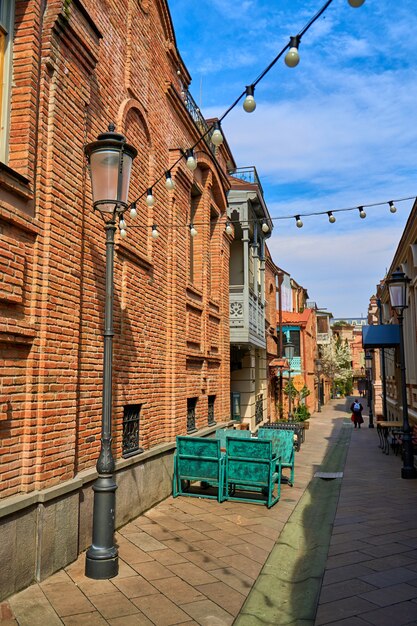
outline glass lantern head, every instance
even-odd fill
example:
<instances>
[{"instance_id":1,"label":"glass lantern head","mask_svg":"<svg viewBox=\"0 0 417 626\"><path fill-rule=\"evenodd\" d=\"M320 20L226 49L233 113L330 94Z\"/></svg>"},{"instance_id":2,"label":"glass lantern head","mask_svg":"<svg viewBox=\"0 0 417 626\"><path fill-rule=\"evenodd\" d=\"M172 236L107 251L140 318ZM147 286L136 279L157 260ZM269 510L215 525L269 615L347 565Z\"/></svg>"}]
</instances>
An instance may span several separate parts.
<instances>
[{"instance_id":1,"label":"glass lantern head","mask_svg":"<svg viewBox=\"0 0 417 626\"><path fill-rule=\"evenodd\" d=\"M365 363L366 369L371 369L372 367L372 352L368 351L365 354Z\"/></svg>"},{"instance_id":2,"label":"glass lantern head","mask_svg":"<svg viewBox=\"0 0 417 626\"><path fill-rule=\"evenodd\" d=\"M404 309L407 308L407 292L410 279L398 268L387 281L390 296L391 306L395 309L397 313L401 314Z\"/></svg>"},{"instance_id":3,"label":"glass lantern head","mask_svg":"<svg viewBox=\"0 0 417 626\"><path fill-rule=\"evenodd\" d=\"M284 345L284 349L285 359L290 360L294 358L295 346L293 342L289 341L287 341Z\"/></svg>"},{"instance_id":4,"label":"glass lantern head","mask_svg":"<svg viewBox=\"0 0 417 626\"><path fill-rule=\"evenodd\" d=\"M99 135L97 140L86 145L84 149L88 162L91 180L93 200L93 207L104 214L112 214L116 212L123 212L127 207L131 172L133 160L137 155L137 150L132 146L126 143L126 138L122 134L114 132L114 125L110 124L107 132Z\"/></svg>"}]
</instances>

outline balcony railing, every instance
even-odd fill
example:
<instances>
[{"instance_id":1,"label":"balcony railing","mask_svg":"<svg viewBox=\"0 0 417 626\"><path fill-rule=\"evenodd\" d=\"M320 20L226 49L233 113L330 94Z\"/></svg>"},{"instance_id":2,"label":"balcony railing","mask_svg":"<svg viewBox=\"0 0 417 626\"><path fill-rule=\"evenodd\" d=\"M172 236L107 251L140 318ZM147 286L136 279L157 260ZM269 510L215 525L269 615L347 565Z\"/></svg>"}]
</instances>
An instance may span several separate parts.
<instances>
[{"instance_id":1,"label":"balcony railing","mask_svg":"<svg viewBox=\"0 0 417 626\"><path fill-rule=\"evenodd\" d=\"M317 333L317 343L320 344L329 344L331 341L331 333Z\"/></svg>"},{"instance_id":2,"label":"balcony railing","mask_svg":"<svg viewBox=\"0 0 417 626\"><path fill-rule=\"evenodd\" d=\"M211 137L214 131L207 123L200 110L200 109L189 91L184 89L181 93L183 97L184 103L191 117L198 128L201 134L204 134L204 140L211 151L214 155L216 151L216 147L211 141Z\"/></svg>"},{"instance_id":3,"label":"balcony railing","mask_svg":"<svg viewBox=\"0 0 417 626\"><path fill-rule=\"evenodd\" d=\"M253 292L249 291L249 300L247 303L244 298L244 291L243 286L230 286L230 297L229 312L231 336L231 340L238 339L241 341L250 341L250 336L255 337L264 344L265 341L265 308L260 298L255 296Z\"/></svg>"},{"instance_id":4,"label":"balcony railing","mask_svg":"<svg viewBox=\"0 0 417 626\"><path fill-rule=\"evenodd\" d=\"M231 176L252 184L256 184L258 187L263 197L264 194L263 189L255 167L253 166L247 166L249 167L244 167L233 169L228 172Z\"/></svg>"},{"instance_id":5,"label":"balcony railing","mask_svg":"<svg viewBox=\"0 0 417 626\"><path fill-rule=\"evenodd\" d=\"M302 372L302 366L301 357L297 356L290 359L288 359L290 365L291 371L291 375L293 376L297 374ZM284 369L283 374L287 376L288 376L288 371Z\"/></svg>"},{"instance_id":6,"label":"balcony railing","mask_svg":"<svg viewBox=\"0 0 417 626\"><path fill-rule=\"evenodd\" d=\"M263 395L259 394L256 399L255 410L255 423L256 425L263 421Z\"/></svg>"}]
</instances>

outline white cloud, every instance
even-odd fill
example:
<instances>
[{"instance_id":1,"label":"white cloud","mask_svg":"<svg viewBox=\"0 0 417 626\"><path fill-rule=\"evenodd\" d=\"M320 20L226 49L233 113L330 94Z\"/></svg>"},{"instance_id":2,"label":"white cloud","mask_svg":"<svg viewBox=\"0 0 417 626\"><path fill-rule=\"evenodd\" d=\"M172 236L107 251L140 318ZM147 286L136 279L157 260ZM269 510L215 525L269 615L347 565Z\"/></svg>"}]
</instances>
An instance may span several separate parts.
<instances>
[{"instance_id":1,"label":"white cloud","mask_svg":"<svg viewBox=\"0 0 417 626\"><path fill-rule=\"evenodd\" d=\"M417 51L417 39L412 36L417 26L415 0L396 2L366 2L361 9L351 9L346 0L334 3L303 37L300 48L301 62L295 70L288 70L281 58L256 88L257 110L248 116L239 104L223 122L224 131L238 166L255 165L266 192L266 199L271 215L280 216L330 210L417 195L416 158L417 126L414 122L417 97L417 70L414 61ZM391 216L387 206L367 208L368 218L360 221L357 212L336 213L337 223L330 226L326 215L304 218L305 228L297 230L293 221L277 221L269 243L274 259L307 288L311 297L340 317L365 313L370 295L390 265L412 202L398 203L398 213ZM208 101L217 103L205 113L207 117L220 116L250 81L254 79L318 9L316 0L283 0L275 3L265 0L254 0L239 7L238 22L235 5L226 0L211 0L211 6L219 11L214 31L212 22L206 28L205 48L195 49L195 39L187 39L193 42L191 73L201 74L201 66L210 67L204 86Z\"/></svg>"},{"instance_id":2,"label":"white cloud","mask_svg":"<svg viewBox=\"0 0 417 626\"><path fill-rule=\"evenodd\" d=\"M215 10L219 11L224 17L229 18L236 18L236 5L228 0L210 0L210 4L212 4ZM239 3L239 14L240 16L251 11L256 11L256 0L242 0Z\"/></svg>"},{"instance_id":3,"label":"white cloud","mask_svg":"<svg viewBox=\"0 0 417 626\"><path fill-rule=\"evenodd\" d=\"M369 232L344 233L340 232L325 237L323 233L314 235L304 234L302 229L296 231L286 228L281 235L275 234L268 242L268 246L277 264L291 273L298 282L308 289L310 299L316 301L318 306L330 309L335 317L354 316L366 313L370 296L375 293L377 283L384 277L385 269L389 266L401 233L401 228L390 227L378 230L378 237L372 237Z\"/></svg>"},{"instance_id":4,"label":"white cloud","mask_svg":"<svg viewBox=\"0 0 417 626\"><path fill-rule=\"evenodd\" d=\"M310 185L327 186L334 189L351 184L366 176L368 186L380 183L380 177L405 174L414 169L417 126L409 123L414 117L417 94L417 76L410 72L406 82L403 72L391 72L378 76L359 77L348 73L343 85L339 80L338 89L320 93L300 93L297 99L265 103L259 97L257 111L250 117L238 108L222 123L238 163L246 165L255 163L261 175L269 175L278 183L290 183L308 181ZM334 85L332 76L328 83Z\"/></svg>"}]
</instances>

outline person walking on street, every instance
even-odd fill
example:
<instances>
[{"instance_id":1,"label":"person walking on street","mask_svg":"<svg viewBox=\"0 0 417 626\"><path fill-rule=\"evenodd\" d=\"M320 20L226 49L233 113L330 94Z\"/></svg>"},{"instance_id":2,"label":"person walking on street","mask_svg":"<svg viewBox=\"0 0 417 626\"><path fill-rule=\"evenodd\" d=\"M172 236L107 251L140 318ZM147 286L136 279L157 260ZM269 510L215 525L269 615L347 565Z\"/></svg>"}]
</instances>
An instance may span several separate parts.
<instances>
[{"instance_id":1,"label":"person walking on street","mask_svg":"<svg viewBox=\"0 0 417 626\"><path fill-rule=\"evenodd\" d=\"M351 419L354 424L354 428L361 428L361 424L364 422L362 415L363 408L362 404L357 400L359 399L355 399L353 403L351 404L350 409L352 413L351 418Z\"/></svg>"}]
</instances>

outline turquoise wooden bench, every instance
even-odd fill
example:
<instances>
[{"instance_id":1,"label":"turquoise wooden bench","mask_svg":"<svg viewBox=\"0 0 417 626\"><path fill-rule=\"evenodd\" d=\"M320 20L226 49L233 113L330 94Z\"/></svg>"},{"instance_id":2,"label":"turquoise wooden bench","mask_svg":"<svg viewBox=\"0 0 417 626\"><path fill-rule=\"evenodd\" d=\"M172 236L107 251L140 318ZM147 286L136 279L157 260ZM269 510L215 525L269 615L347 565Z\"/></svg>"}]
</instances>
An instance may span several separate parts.
<instances>
[{"instance_id":1,"label":"turquoise wooden bench","mask_svg":"<svg viewBox=\"0 0 417 626\"><path fill-rule=\"evenodd\" d=\"M215 435L216 439L219 439L221 443L221 448L224 449L226 448L226 438L230 437L239 438L251 438L251 432L248 430L221 429L220 429L217 429Z\"/></svg>"},{"instance_id":2,"label":"turquoise wooden bench","mask_svg":"<svg viewBox=\"0 0 417 626\"><path fill-rule=\"evenodd\" d=\"M294 471L295 455L293 433L291 430L280 430L259 428L258 433L258 439L266 439L277 442L279 447L278 450L278 454L281 458L281 468L290 468L290 477L288 480L288 485L293 486L294 482Z\"/></svg>"},{"instance_id":3,"label":"turquoise wooden bench","mask_svg":"<svg viewBox=\"0 0 417 626\"><path fill-rule=\"evenodd\" d=\"M280 499L280 483L281 469L280 460L275 450L276 446L273 441L268 440L227 437L226 441L225 496L227 500L235 500L243 502L266 503L269 509ZM260 493L263 497L259 500L253 498L253 492ZM274 495L275 485L277 493Z\"/></svg>"},{"instance_id":4,"label":"turquoise wooden bench","mask_svg":"<svg viewBox=\"0 0 417 626\"><path fill-rule=\"evenodd\" d=\"M296 451L299 451L303 442L304 444L305 436L305 428L297 422L275 422L271 423L265 424L261 427L264 429L283 430L291 430L294 434L295 440L294 444Z\"/></svg>"},{"instance_id":5,"label":"turquoise wooden bench","mask_svg":"<svg viewBox=\"0 0 417 626\"><path fill-rule=\"evenodd\" d=\"M173 492L173 497L180 495L216 499L220 502L224 501L225 473L225 459L220 448L220 440L197 437L177 436L176 441L177 448L174 457ZM213 495L205 491L190 491L191 483L197 481L217 487L217 495Z\"/></svg>"}]
</instances>

